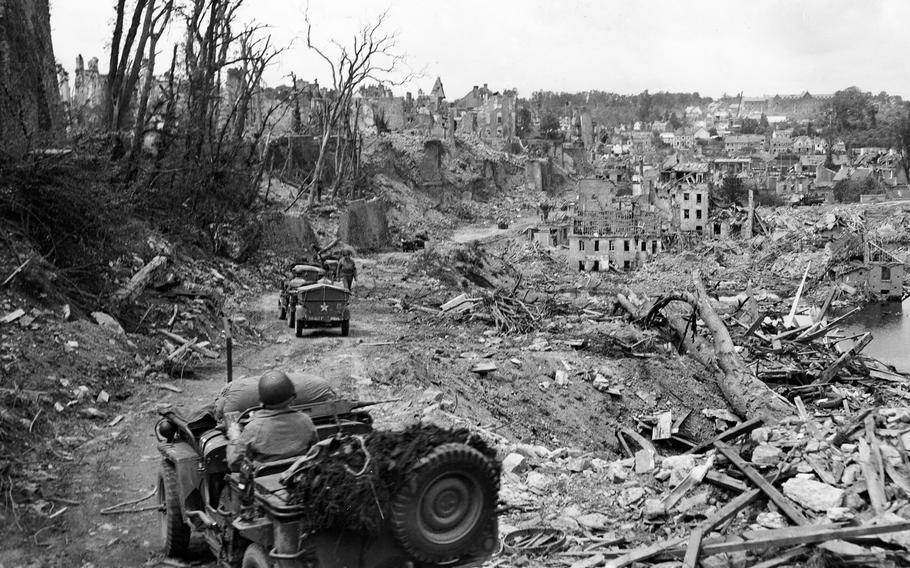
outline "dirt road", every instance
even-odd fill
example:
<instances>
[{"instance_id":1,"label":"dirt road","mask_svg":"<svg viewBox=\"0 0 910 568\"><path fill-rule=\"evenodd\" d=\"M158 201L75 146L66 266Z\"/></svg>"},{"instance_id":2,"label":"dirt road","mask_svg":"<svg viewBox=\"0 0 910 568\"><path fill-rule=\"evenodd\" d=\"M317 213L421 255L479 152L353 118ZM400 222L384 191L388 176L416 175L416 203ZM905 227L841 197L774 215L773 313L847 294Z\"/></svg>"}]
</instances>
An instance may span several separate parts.
<instances>
[{"instance_id":1,"label":"dirt road","mask_svg":"<svg viewBox=\"0 0 910 568\"><path fill-rule=\"evenodd\" d=\"M85 444L77 453L82 457L76 475L69 480L71 503L65 513L63 530L49 529L35 535L33 542L0 551L0 566L93 566L97 567L156 566L162 561L157 513L153 510L135 513L103 515L102 509L150 495L155 487L160 457L153 431L158 407L169 404L188 411L212 401L224 384L226 375L223 360L203 369L199 369L195 380L176 380L172 383L184 392L178 393L150 387L135 397L123 420L113 428L101 428L96 438ZM396 338L394 331L400 327L391 310L381 304L354 299L350 337L342 338L337 329L311 331L306 338L296 338L285 322L277 319L277 293L264 295L245 315L262 330L263 339L259 345L240 345L235 351L234 376L258 375L270 368L318 373L332 381L338 391L374 401L402 394L398 390L350 378L368 376L380 351ZM374 409L374 414L379 422L394 415L394 409ZM136 506L152 506L156 500L152 496ZM407 405L397 402L393 407L400 409Z\"/></svg>"},{"instance_id":2,"label":"dirt road","mask_svg":"<svg viewBox=\"0 0 910 568\"><path fill-rule=\"evenodd\" d=\"M615 455L614 427L658 405L678 411L723 403L715 387L698 379L699 370L690 362L673 357L619 358L598 346L624 328L610 319L583 322L581 316L563 316L556 328L523 335L502 335L486 323L430 314L414 307L437 306L461 291L448 288L432 277L414 275L409 268L419 256L401 253L387 253L357 260L361 280L355 288L350 337L342 338L337 330L315 331L297 339L285 321L277 320L277 294L267 293L245 307L243 315L262 333L257 344L235 346L235 376L258 375L270 368L319 374L329 380L340 394L363 400L397 400L371 409L378 428L390 428L426 419L442 425L469 425L506 440L543 444L549 448L583 447L606 459ZM153 429L159 406L169 404L188 411L211 402L226 380L223 360L197 371L197 379L173 381L182 393L138 385L124 420L114 427L98 426L95 438L74 453L80 460L69 483L68 509L61 517L65 522L34 535L33 542L0 551L0 568L19 566L163 566L157 514L155 510L115 515L101 515L104 508L149 496L139 506L152 506L159 460ZM618 396L601 393L590 384L596 373L604 376L624 394ZM481 227L463 230L456 238L497 238L496 232ZM484 377L470 371L478 361L495 361L498 370ZM564 339L591 341L590 349L579 350L567 344ZM567 374L569 381L559 386L552 383L557 371ZM199 562L206 562L201 545ZM698 415L688 421L697 427Z\"/></svg>"}]
</instances>

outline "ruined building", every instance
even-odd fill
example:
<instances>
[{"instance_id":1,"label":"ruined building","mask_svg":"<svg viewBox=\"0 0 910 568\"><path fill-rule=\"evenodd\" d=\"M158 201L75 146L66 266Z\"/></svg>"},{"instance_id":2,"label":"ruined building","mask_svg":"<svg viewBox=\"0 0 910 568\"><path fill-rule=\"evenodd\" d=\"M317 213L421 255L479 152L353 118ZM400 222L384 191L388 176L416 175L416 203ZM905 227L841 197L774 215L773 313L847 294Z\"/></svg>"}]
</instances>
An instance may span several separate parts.
<instances>
[{"instance_id":1,"label":"ruined building","mask_svg":"<svg viewBox=\"0 0 910 568\"><path fill-rule=\"evenodd\" d=\"M661 218L658 212L645 211L634 205L627 209L615 209L597 212L589 211L575 216L568 239L569 243L569 264L574 270L595 272L607 270L611 268L627 271L645 262L662 250L661 231Z\"/></svg>"},{"instance_id":2,"label":"ruined building","mask_svg":"<svg viewBox=\"0 0 910 568\"><path fill-rule=\"evenodd\" d=\"M501 93L492 91L485 83L482 88L478 86L473 86L472 90L463 97L455 102L457 130L460 134L477 136L487 142L509 143L515 135L515 124L517 93L513 90L508 90Z\"/></svg>"},{"instance_id":3,"label":"ruined building","mask_svg":"<svg viewBox=\"0 0 910 568\"><path fill-rule=\"evenodd\" d=\"M57 89L57 74L51 37L50 16L48 0L0 0L0 84L3 88L0 98L0 138L4 152L15 155L28 150L30 145L50 143L62 125L63 117Z\"/></svg>"}]
</instances>

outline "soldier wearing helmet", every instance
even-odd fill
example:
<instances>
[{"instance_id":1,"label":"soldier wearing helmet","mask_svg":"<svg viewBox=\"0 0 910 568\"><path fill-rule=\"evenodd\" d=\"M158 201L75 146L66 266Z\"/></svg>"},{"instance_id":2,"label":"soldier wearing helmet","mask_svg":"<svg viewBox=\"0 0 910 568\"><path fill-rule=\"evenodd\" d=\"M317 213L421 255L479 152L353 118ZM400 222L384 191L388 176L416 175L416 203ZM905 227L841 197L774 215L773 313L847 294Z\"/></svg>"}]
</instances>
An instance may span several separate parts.
<instances>
[{"instance_id":1,"label":"soldier wearing helmet","mask_svg":"<svg viewBox=\"0 0 910 568\"><path fill-rule=\"evenodd\" d=\"M249 421L241 433L238 424L232 424L228 431L229 444L227 450L227 461L232 470L238 469L245 455L255 461L271 461L300 455L306 452L317 439L316 427L308 415L290 408L295 396L295 388L291 380L284 372L273 370L266 373L259 379L258 390L262 409L253 412Z\"/></svg>"},{"instance_id":2,"label":"soldier wearing helmet","mask_svg":"<svg viewBox=\"0 0 910 568\"><path fill-rule=\"evenodd\" d=\"M346 290L350 291L357 274L356 265L352 257L351 251L349 249L345 249L342 253L342 257L338 266L338 272L343 281Z\"/></svg>"}]
</instances>

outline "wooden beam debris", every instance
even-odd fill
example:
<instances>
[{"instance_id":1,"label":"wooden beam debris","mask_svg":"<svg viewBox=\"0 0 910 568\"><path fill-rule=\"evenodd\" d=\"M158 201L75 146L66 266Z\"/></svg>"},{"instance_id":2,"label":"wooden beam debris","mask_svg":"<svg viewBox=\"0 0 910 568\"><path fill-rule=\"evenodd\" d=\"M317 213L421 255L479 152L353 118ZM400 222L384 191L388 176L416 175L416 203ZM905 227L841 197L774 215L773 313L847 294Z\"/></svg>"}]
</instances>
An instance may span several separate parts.
<instances>
[{"instance_id":1,"label":"wooden beam debris","mask_svg":"<svg viewBox=\"0 0 910 568\"><path fill-rule=\"evenodd\" d=\"M808 525L809 522L802 513L798 511L794 503L775 488L760 474L753 468L746 463L735 449L728 445L722 442L715 442L714 446L742 472L748 479L765 493L785 515L798 525Z\"/></svg>"},{"instance_id":2,"label":"wooden beam debris","mask_svg":"<svg viewBox=\"0 0 910 568\"><path fill-rule=\"evenodd\" d=\"M157 329L158 333L175 341L201 354L206 357L217 359L219 357L218 353L201 346L195 343L195 340L189 340L175 333L161 329Z\"/></svg>"},{"instance_id":3,"label":"wooden beam debris","mask_svg":"<svg viewBox=\"0 0 910 568\"><path fill-rule=\"evenodd\" d=\"M134 301L142 292L158 269L166 264L168 260L166 256L159 255L155 257L134 275L126 285L116 291L112 297L112 301L115 306Z\"/></svg>"}]
</instances>

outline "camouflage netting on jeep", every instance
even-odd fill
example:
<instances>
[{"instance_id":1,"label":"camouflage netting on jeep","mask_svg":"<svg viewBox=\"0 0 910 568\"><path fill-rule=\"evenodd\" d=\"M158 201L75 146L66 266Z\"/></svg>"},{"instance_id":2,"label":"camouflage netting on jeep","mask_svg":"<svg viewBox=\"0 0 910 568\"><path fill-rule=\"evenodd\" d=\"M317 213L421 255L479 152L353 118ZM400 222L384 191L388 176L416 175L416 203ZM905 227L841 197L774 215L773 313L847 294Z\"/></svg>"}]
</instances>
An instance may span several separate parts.
<instances>
[{"instance_id":1,"label":"camouflage netting on jeep","mask_svg":"<svg viewBox=\"0 0 910 568\"><path fill-rule=\"evenodd\" d=\"M390 515L390 508L393 498L411 478L413 471L428 454L443 444L460 443L475 449L488 458L498 480L501 466L496 457L496 451L474 433L466 429L445 429L431 425L413 425L402 431L376 431L363 436L350 435L334 437L328 446L318 446L318 455L287 481L286 486L289 493L288 503L300 506L302 510L301 520L313 530L328 528L346 529L375 535L379 534Z\"/></svg>"}]
</instances>

